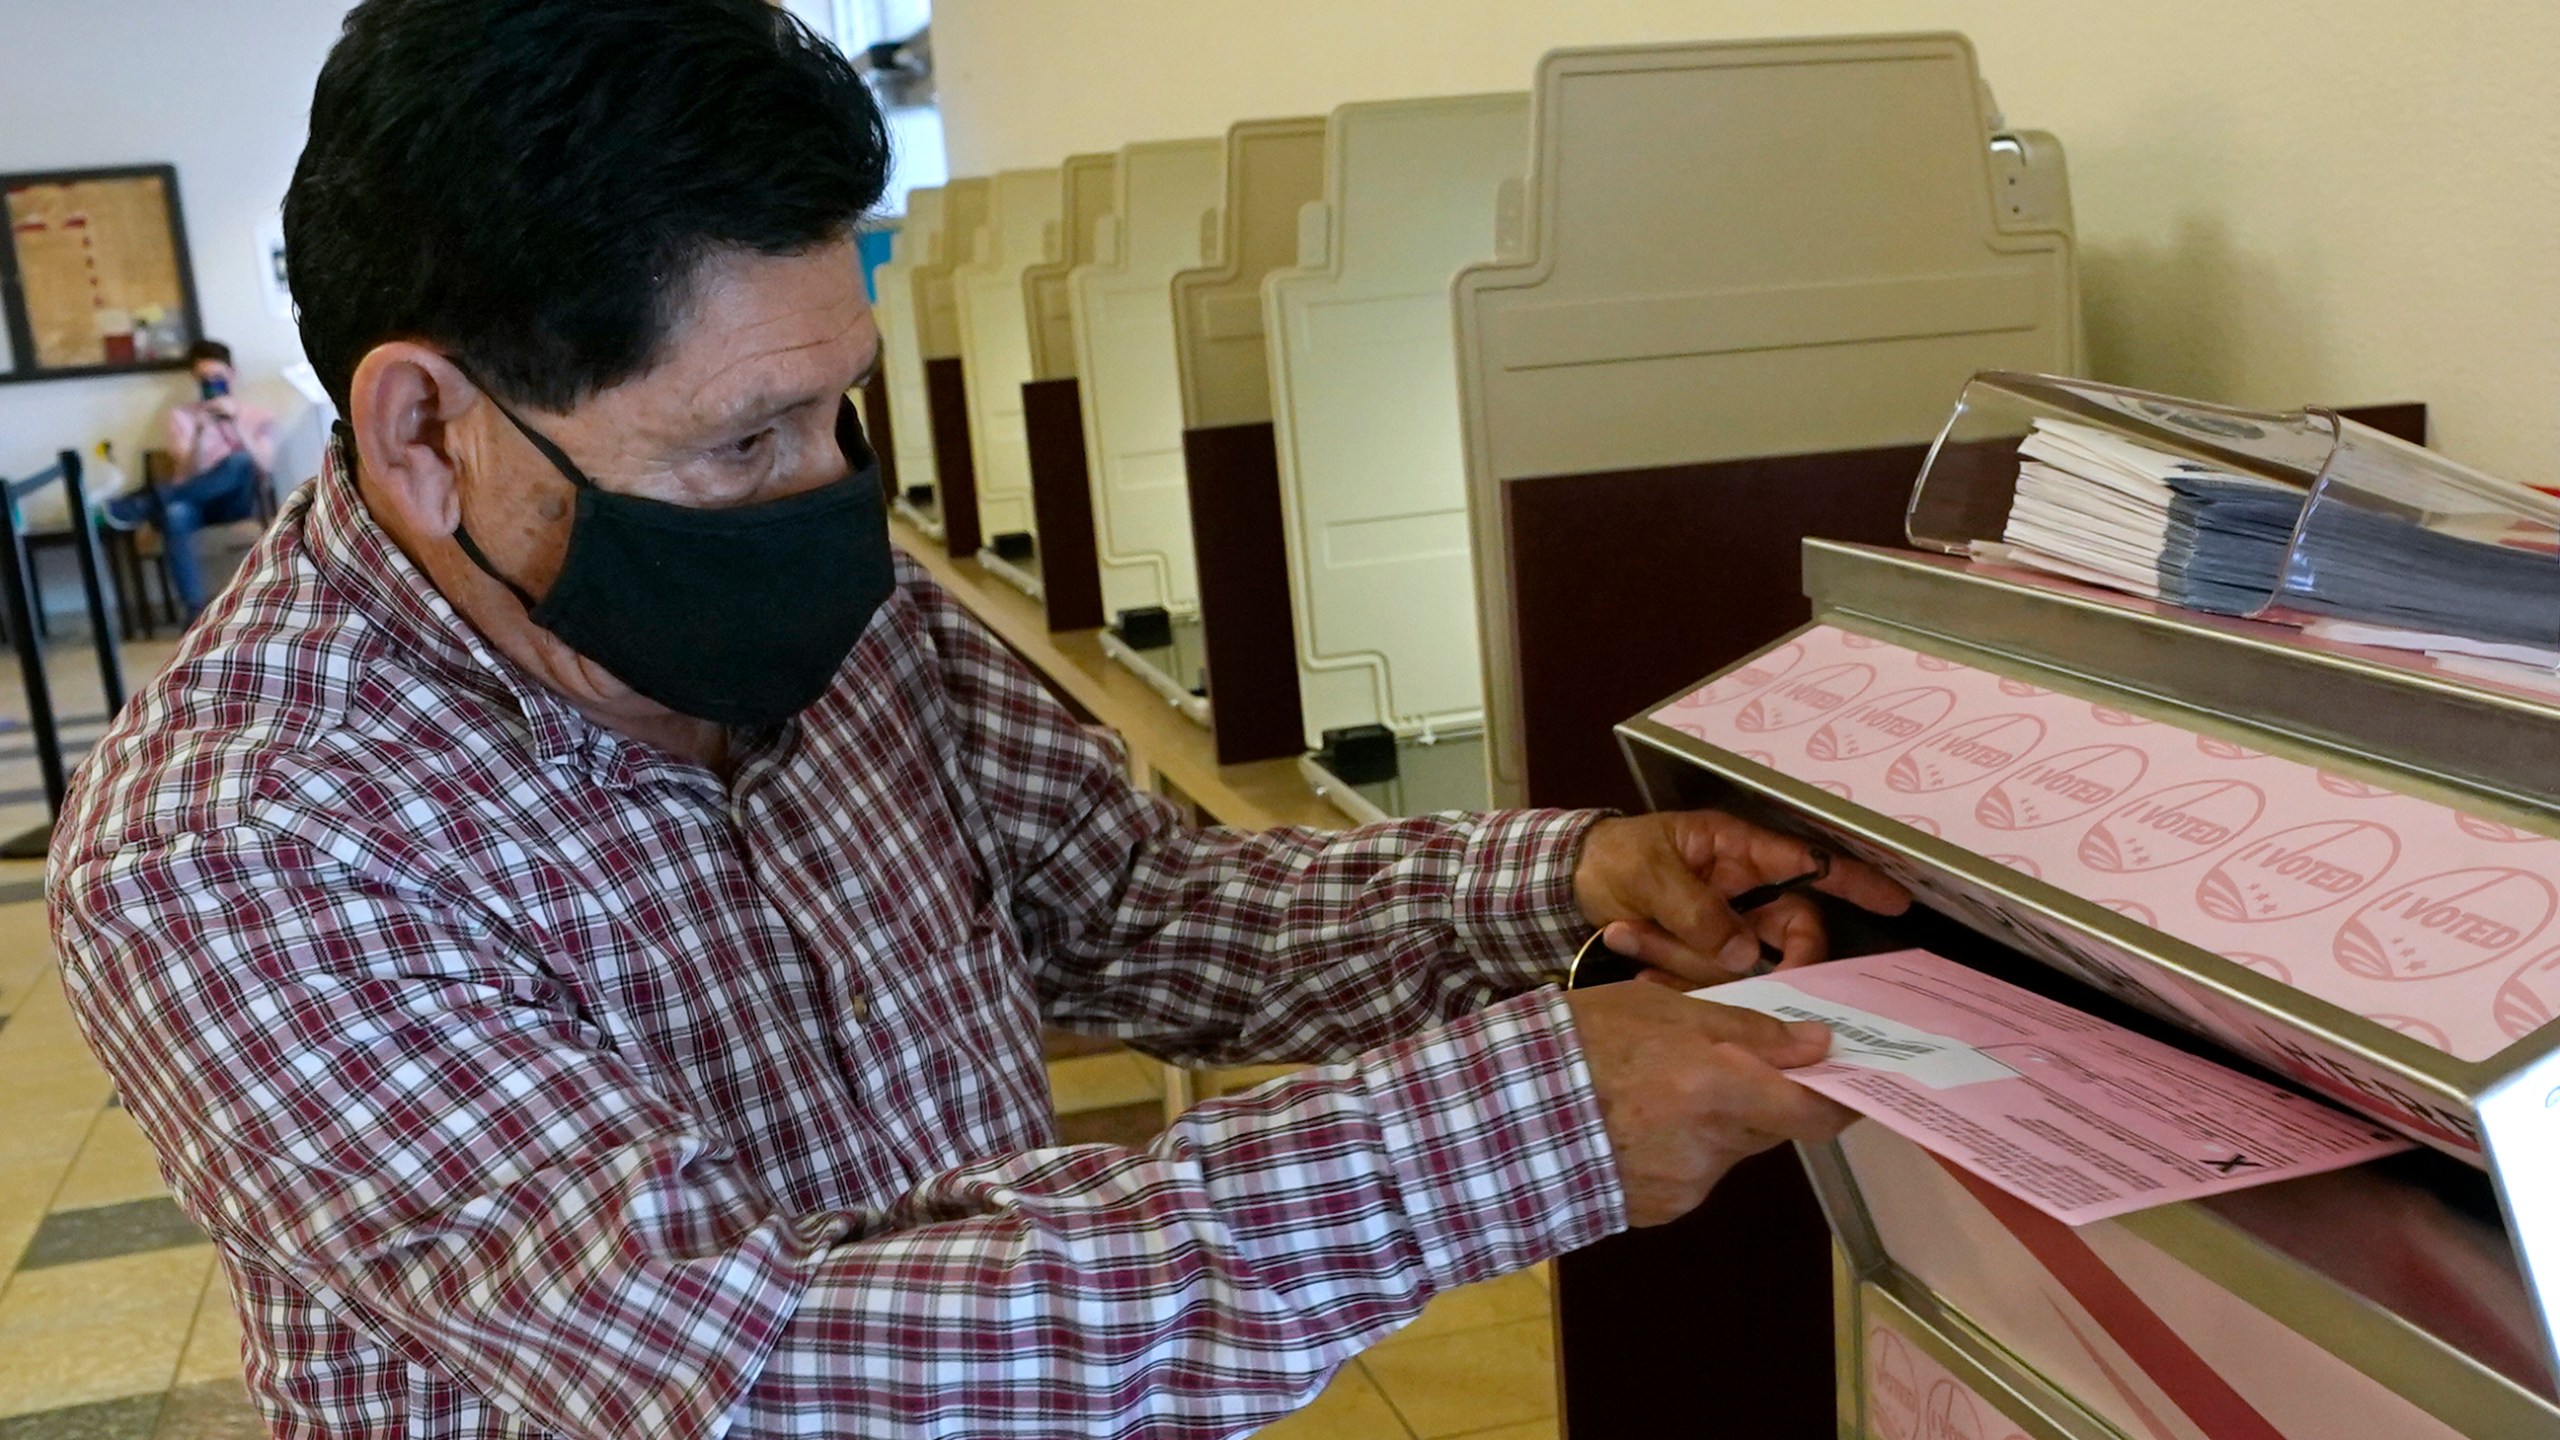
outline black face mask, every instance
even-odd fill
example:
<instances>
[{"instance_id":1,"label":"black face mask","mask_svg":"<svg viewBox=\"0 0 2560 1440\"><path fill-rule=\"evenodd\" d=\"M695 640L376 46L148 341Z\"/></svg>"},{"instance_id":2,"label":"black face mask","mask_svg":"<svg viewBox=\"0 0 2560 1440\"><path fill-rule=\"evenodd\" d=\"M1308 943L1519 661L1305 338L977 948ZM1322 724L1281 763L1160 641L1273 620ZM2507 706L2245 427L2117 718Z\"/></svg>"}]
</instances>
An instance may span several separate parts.
<instances>
[{"instance_id":1,"label":"black face mask","mask_svg":"<svg viewBox=\"0 0 2560 1440\"><path fill-rule=\"evenodd\" d=\"M540 602L497 571L460 524L453 534L467 557L524 601L531 620L644 696L684 715L749 728L777 724L809 706L823 693L894 586L884 501L873 456L849 400L839 410L835 435L852 471L848 478L781 499L734 508L700 509L603 491L552 442L502 407L498 408L578 490L576 510L561 572Z\"/></svg>"}]
</instances>

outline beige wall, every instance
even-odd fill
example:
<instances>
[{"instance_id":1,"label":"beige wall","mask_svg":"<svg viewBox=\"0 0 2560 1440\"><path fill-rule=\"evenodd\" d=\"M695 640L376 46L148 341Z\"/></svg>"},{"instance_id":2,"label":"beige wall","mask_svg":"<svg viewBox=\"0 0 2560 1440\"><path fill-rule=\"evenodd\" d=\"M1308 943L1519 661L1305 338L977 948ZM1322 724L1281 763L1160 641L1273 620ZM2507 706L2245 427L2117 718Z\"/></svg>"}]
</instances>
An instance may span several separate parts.
<instances>
[{"instance_id":1,"label":"beige wall","mask_svg":"<svg viewBox=\"0 0 2560 1440\"><path fill-rule=\"evenodd\" d=\"M2418 398L2434 404L2438 444L2457 456L2511 477L2560 484L2560 0L1857 0L936 0L935 45L953 174L981 174L1142 139L1217 133L1235 118L1318 111L1351 99L1525 87L1538 54L1568 44L1946 28L1967 32L2011 122L2058 133L2069 150L2081 234L2093 370L2108 379L2257 406Z\"/></svg>"}]
</instances>

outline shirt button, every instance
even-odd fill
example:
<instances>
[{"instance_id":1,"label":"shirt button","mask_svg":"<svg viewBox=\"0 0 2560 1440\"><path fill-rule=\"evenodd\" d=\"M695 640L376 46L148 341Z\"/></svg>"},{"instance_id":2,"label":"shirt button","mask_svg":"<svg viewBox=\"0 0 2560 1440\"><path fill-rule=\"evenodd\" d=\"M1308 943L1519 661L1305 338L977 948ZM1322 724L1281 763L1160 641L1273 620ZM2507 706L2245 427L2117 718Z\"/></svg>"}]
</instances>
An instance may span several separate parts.
<instances>
[{"instance_id":1,"label":"shirt button","mask_svg":"<svg viewBox=\"0 0 2560 1440\"><path fill-rule=\"evenodd\" d=\"M850 1001L849 1009L856 1022L867 1022L870 1016L870 1003L866 995L856 994Z\"/></svg>"}]
</instances>

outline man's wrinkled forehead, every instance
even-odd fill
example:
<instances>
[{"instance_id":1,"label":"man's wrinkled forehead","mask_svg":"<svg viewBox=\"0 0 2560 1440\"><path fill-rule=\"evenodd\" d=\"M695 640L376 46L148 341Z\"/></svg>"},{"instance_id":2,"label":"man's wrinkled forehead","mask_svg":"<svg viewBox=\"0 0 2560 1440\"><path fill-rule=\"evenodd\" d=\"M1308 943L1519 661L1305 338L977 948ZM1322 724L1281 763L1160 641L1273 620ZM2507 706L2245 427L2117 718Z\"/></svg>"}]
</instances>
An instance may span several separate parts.
<instances>
[{"instance_id":1,"label":"man's wrinkled forehead","mask_svg":"<svg viewBox=\"0 0 2560 1440\"><path fill-rule=\"evenodd\" d=\"M672 422L717 432L750 431L799 407L832 401L869 372L880 344L850 239L784 257L722 250L705 257L691 274L655 364L629 384L655 392Z\"/></svg>"}]
</instances>

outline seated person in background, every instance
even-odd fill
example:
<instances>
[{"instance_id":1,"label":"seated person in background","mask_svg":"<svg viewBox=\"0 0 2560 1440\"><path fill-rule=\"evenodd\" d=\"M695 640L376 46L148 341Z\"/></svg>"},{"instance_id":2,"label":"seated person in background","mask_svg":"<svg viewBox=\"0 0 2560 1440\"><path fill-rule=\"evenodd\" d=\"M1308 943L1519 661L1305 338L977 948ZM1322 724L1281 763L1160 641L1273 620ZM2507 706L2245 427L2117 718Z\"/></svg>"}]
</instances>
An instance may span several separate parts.
<instances>
[{"instance_id":1,"label":"seated person in background","mask_svg":"<svg viewBox=\"0 0 2560 1440\"><path fill-rule=\"evenodd\" d=\"M146 520L155 521L163 534L173 582L190 623L207 602L206 587L194 547L195 534L207 526L249 519L256 515L258 487L265 483L275 458L277 425L272 413L231 394L237 379L229 347L218 341L200 340L190 347L187 357L200 391L197 402L173 407L168 416L168 450L176 462L176 479L157 491L146 486L101 507L106 522L129 529Z\"/></svg>"}]
</instances>

